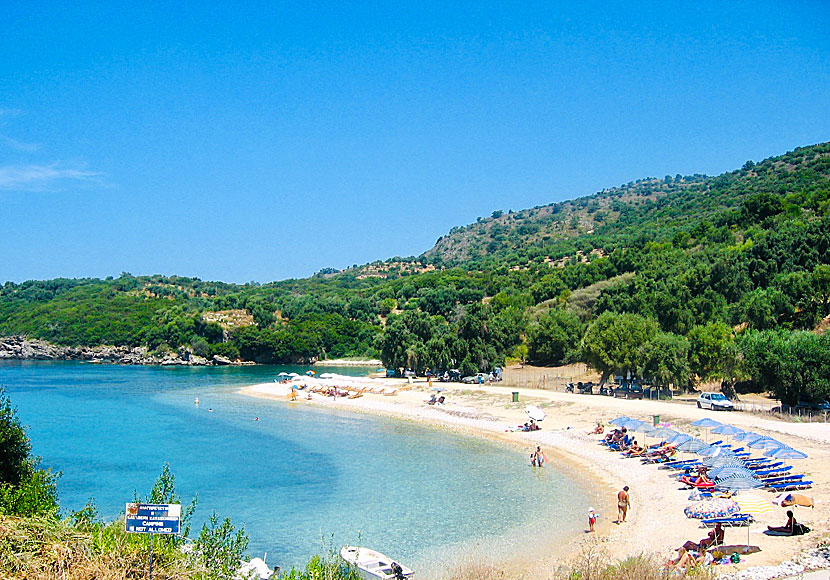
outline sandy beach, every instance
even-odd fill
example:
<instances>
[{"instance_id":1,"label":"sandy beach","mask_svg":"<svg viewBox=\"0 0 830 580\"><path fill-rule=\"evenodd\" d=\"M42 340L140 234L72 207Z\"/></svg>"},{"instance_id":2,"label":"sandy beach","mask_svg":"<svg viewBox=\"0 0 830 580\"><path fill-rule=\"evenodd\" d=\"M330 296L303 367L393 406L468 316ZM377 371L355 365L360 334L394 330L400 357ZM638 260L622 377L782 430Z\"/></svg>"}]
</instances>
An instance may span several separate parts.
<instances>
[{"instance_id":1,"label":"sandy beach","mask_svg":"<svg viewBox=\"0 0 830 580\"><path fill-rule=\"evenodd\" d=\"M242 388L245 395L281 400L294 405L317 405L393 417L507 442L528 453L538 444L557 467L581 474L600 514L595 534L582 533L565 547L558 546L535 558L503 563L511 572L531 578L549 578L564 561L590 547L605 550L612 559L650 552L668 560L676 548L688 540L697 541L707 535L698 520L686 518L682 510L691 503L688 490L674 479L673 472L623 457L598 444L599 436L585 434L600 421L605 423L619 415L651 421L654 414L677 430L705 438L706 432L689 424L705 416L774 437L808 454L809 458L793 462L795 470L814 482L812 489L802 492L816 499L816 508L796 508L796 519L814 530L807 536L773 537L761 533L769 525L781 526L786 522L785 509L776 507L772 513L756 516L756 523L749 528L749 543L762 551L744 557L739 565L724 566L722 572L733 572L750 567L777 564L817 545L830 529L827 489L830 472L826 467L830 454L830 424L784 422L759 414L738 412L720 413L699 409L691 402L627 400L595 395L582 395L562 392L561 386L545 389L522 387L521 371L506 369L504 381L493 386L434 382L433 387L443 387L447 404L432 406L425 403L432 392L425 378L407 380L372 378L303 379L295 383L315 387L342 386L367 390L358 398L334 397L302 391L296 401L290 403L291 384L267 383ZM525 406L538 405L547 413L540 432L511 431L526 421ZM629 486L632 506L626 523L616 524L616 494L625 484ZM727 528L725 544L746 544L747 528ZM775 495L763 490L752 493L771 500ZM519 402L512 402L513 391L519 392Z\"/></svg>"}]
</instances>

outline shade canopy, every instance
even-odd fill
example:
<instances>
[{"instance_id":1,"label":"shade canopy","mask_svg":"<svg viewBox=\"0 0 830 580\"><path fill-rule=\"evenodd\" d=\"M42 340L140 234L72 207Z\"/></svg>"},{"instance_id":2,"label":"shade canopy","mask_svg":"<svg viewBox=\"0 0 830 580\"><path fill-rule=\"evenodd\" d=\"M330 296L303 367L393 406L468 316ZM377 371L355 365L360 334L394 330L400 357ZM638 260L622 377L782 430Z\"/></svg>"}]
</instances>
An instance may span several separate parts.
<instances>
[{"instance_id":1,"label":"shade canopy","mask_svg":"<svg viewBox=\"0 0 830 580\"><path fill-rule=\"evenodd\" d=\"M754 449L774 449L782 447L785 447L785 444L779 441L769 437L764 437L755 440L749 443L747 447Z\"/></svg>"},{"instance_id":2,"label":"shade canopy","mask_svg":"<svg viewBox=\"0 0 830 580\"><path fill-rule=\"evenodd\" d=\"M715 434L727 435L728 436L736 435L745 431L741 429L732 425L724 424L719 426L714 427L711 432Z\"/></svg>"},{"instance_id":3,"label":"shade canopy","mask_svg":"<svg viewBox=\"0 0 830 580\"><path fill-rule=\"evenodd\" d=\"M696 452L702 449L709 447L708 444L698 439L690 439L678 445L677 448L678 450L683 451Z\"/></svg>"},{"instance_id":4,"label":"shade canopy","mask_svg":"<svg viewBox=\"0 0 830 580\"><path fill-rule=\"evenodd\" d=\"M734 455L733 452L725 448L715 445L711 445L697 451L697 454L703 457L715 457L723 455L731 456Z\"/></svg>"},{"instance_id":5,"label":"shade canopy","mask_svg":"<svg viewBox=\"0 0 830 580\"><path fill-rule=\"evenodd\" d=\"M737 465L724 465L724 466L713 468L708 474L709 478L722 479L734 476L739 476L755 478L755 473L747 468Z\"/></svg>"},{"instance_id":6,"label":"shade canopy","mask_svg":"<svg viewBox=\"0 0 830 580\"><path fill-rule=\"evenodd\" d=\"M776 511L770 501L754 493L740 493L735 496L735 501L740 507L741 513L747 513L755 515L759 515Z\"/></svg>"},{"instance_id":7,"label":"shade canopy","mask_svg":"<svg viewBox=\"0 0 830 580\"><path fill-rule=\"evenodd\" d=\"M691 423L691 425L701 427L707 428L716 427L723 424L713 419L707 417L707 418L700 419Z\"/></svg>"},{"instance_id":8,"label":"shade canopy","mask_svg":"<svg viewBox=\"0 0 830 580\"><path fill-rule=\"evenodd\" d=\"M543 410L536 406L531 405L526 407L525 411L528 416L532 419L536 421L543 421L546 416Z\"/></svg>"},{"instance_id":9,"label":"shade canopy","mask_svg":"<svg viewBox=\"0 0 830 580\"><path fill-rule=\"evenodd\" d=\"M742 476L732 476L730 477L722 478L715 481L715 486L721 489L734 490L756 489L764 486L764 484L756 479Z\"/></svg>"},{"instance_id":10,"label":"shade canopy","mask_svg":"<svg viewBox=\"0 0 830 580\"><path fill-rule=\"evenodd\" d=\"M690 440L694 438L692 436L684 433L677 433L665 441L669 444L677 445Z\"/></svg>"},{"instance_id":11,"label":"shade canopy","mask_svg":"<svg viewBox=\"0 0 830 580\"><path fill-rule=\"evenodd\" d=\"M650 432L649 435L656 438L667 441L668 442L675 437L680 434L673 430L668 428L662 427L663 428L658 428ZM684 436L690 439L690 436Z\"/></svg>"},{"instance_id":12,"label":"shade canopy","mask_svg":"<svg viewBox=\"0 0 830 580\"><path fill-rule=\"evenodd\" d=\"M609 423L619 427L620 426L624 423L631 419L627 416L620 416L613 419L609 422Z\"/></svg>"},{"instance_id":13,"label":"shade canopy","mask_svg":"<svg viewBox=\"0 0 830 580\"><path fill-rule=\"evenodd\" d=\"M739 433L734 436L734 441L748 441L762 436L750 431L744 431L746 432Z\"/></svg>"},{"instance_id":14,"label":"shade canopy","mask_svg":"<svg viewBox=\"0 0 830 580\"><path fill-rule=\"evenodd\" d=\"M708 457L703 459L703 464L709 467L716 467L733 466L744 467L745 465L739 458L729 455L720 455L713 457Z\"/></svg>"},{"instance_id":15,"label":"shade canopy","mask_svg":"<svg viewBox=\"0 0 830 580\"><path fill-rule=\"evenodd\" d=\"M684 509L685 515L690 518L694 518L703 519L728 517L740 511L740 508L736 502L730 499L722 498L713 498L692 503Z\"/></svg>"},{"instance_id":16,"label":"shade canopy","mask_svg":"<svg viewBox=\"0 0 830 580\"><path fill-rule=\"evenodd\" d=\"M777 459L804 459L809 456L805 453L797 450L791 447L785 446L784 447L772 448L768 449L764 454L765 456Z\"/></svg>"}]
</instances>

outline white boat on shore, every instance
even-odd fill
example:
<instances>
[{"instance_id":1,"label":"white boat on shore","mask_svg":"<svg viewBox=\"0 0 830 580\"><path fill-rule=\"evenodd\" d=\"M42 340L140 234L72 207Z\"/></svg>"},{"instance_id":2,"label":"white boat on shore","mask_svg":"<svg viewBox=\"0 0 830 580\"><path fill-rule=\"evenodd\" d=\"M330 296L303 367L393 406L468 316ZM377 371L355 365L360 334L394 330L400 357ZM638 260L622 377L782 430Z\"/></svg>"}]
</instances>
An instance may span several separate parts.
<instances>
[{"instance_id":1,"label":"white boat on shore","mask_svg":"<svg viewBox=\"0 0 830 580\"><path fill-rule=\"evenodd\" d=\"M340 551L341 558L351 565L357 568L362 578L366 580L406 580L414 578L414 572L385 555L371 549L353 546L344 546Z\"/></svg>"}]
</instances>

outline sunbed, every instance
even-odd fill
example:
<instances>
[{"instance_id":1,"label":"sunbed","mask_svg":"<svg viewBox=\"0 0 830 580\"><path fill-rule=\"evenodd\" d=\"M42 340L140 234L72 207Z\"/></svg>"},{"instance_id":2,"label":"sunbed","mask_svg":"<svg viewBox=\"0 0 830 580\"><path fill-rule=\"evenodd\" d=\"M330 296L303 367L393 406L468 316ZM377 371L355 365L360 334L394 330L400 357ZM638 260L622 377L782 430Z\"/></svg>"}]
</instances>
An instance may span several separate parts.
<instances>
[{"instance_id":1,"label":"sunbed","mask_svg":"<svg viewBox=\"0 0 830 580\"><path fill-rule=\"evenodd\" d=\"M767 485L767 488L773 491L790 491L794 490L807 489L812 487L812 481L805 481L801 480L803 481L798 481Z\"/></svg>"},{"instance_id":2,"label":"sunbed","mask_svg":"<svg viewBox=\"0 0 830 580\"><path fill-rule=\"evenodd\" d=\"M724 526L736 527L737 526L746 526L754 522L754 517L750 514L744 514L740 513L729 517L704 519L702 521L703 527L713 527L719 523Z\"/></svg>"}]
</instances>

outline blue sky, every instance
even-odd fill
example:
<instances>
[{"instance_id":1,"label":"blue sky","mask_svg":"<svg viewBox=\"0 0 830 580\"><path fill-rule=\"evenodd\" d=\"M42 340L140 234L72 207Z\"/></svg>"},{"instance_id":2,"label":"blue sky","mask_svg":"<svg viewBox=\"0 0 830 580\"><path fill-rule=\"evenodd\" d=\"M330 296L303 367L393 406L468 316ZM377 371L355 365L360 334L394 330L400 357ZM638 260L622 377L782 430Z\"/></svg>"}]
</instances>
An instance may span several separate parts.
<instances>
[{"instance_id":1,"label":"blue sky","mask_svg":"<svg viewBox=\"0 0 830 580\"><path fill-rule=\"evenodd\" d=\"M4 2L0 32L0 281L131 274L174 274L234 282L267 281L312 275L316 270L422 253L453 226L467 224L496 210L521 209L580 196L646 176L723 172L800 146L830 140L830 4L824 1L778 2L665 2L367 3L247 2L243 8L227 3L96 3Z\"/></svg>"}]
</instances>

